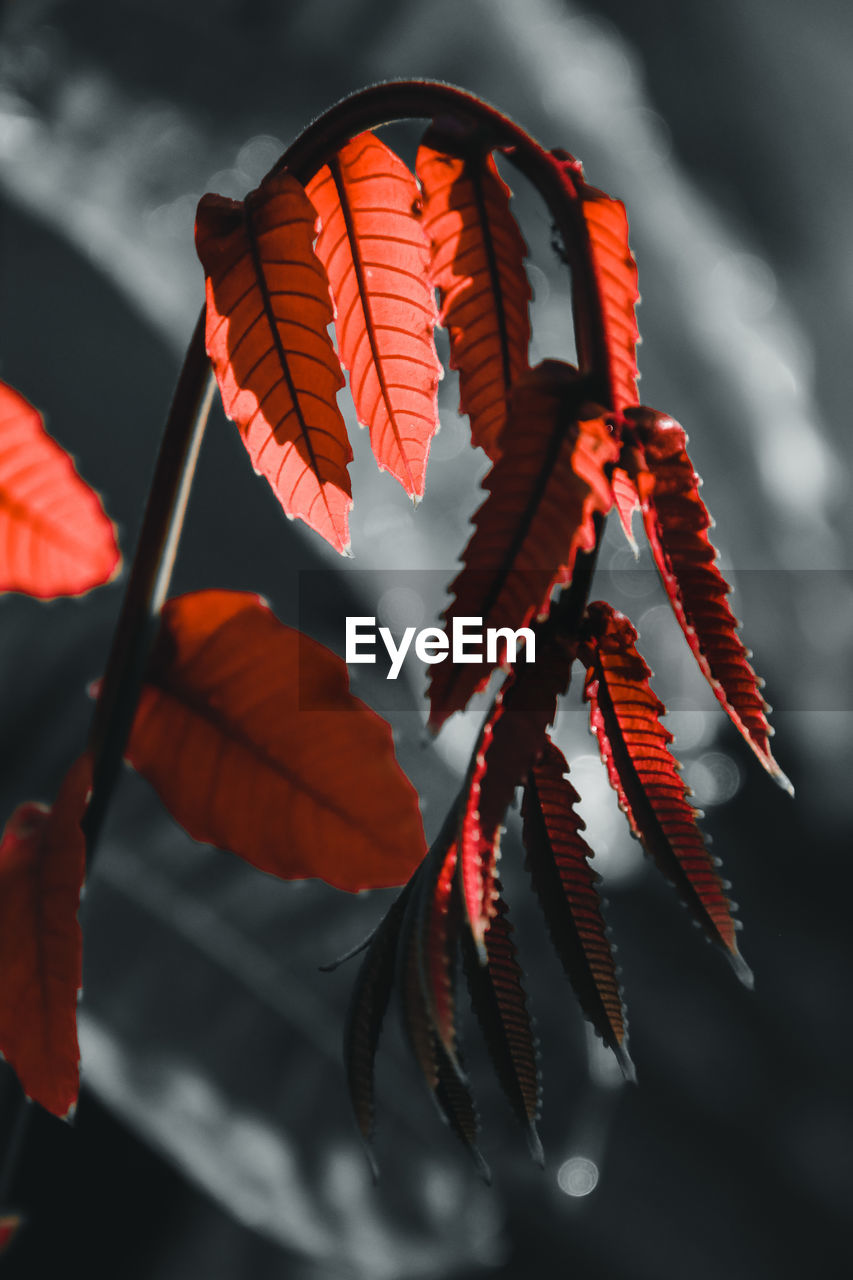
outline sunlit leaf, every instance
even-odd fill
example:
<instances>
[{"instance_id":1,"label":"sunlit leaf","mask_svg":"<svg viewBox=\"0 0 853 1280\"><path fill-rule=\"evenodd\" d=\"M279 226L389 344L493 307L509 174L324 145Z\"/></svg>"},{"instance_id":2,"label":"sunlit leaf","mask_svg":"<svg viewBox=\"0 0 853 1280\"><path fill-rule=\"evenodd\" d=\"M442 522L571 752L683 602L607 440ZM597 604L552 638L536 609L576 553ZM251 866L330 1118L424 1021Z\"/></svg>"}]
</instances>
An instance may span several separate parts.
<instances>
[{"instance_id":1,"label":"sunlit leaf","mask_svg":"<svg viewBox=\"0 0 853 1280\"><path fill-rule=\"evenodd\" d=\"M257 597L243 592L204 591L170 600L164 610L160 636L146 677L126 757L154 786L171 813L194 838L233 851L260 869L286 879L316 877L349 891L405 882L426 852L416 793L397 765L389 725L349 692L346 665L329 650L281 623Z\"/></svg>"},{"instance_id":2,"label":"sunlit leaf","mask_svg":"<svg viewBox=\"0 0 853 1280\"><path fill-rule=\"evenodd\" d=\"M441 135L431 128L418 152L416 168L424 193L423 225L432 243L431 278L439 293L441 324L449 330L451 367L460 371L460 411L469 415L473 445L482 447L492 460L498 456L510 389L528 367L530 287L524 267L527 248L509 209L510 190L499 176L493 157L474 151L469 155L446 153Z\"/></svg>"},{"instance_id":3,"label":"sunlit leaf","mask_svg":"<svg viewBox=\"0 0 853 1280\"><path fill-rule=\"evenodd\" d=\"M68 595L79 595L112 579L120 568L120 556L114 529L96 493L81 479L70 456L45 431L40 413L13 388L0 381L0 591L17 591L44 599Z\"/></svg>"},{"instance_id":4,"label":"sunlit leaf","mask_svg":"<svg viewBox=\"0 0 853 1280\"><path fill-rule=\"evenodd\" d=\"M414 211L420 197L415 179L400 159L374 135L366 132L349 142L309 183L306 190L320 218L321 228L315 253L325 266L336 309L336 328L341 363L350 371L350 387L360 423L369 426L372 449L381 469L390 471L412 497L422 497L430 442L438 427L437 392L440 369L432 334L438 317L428 274L429 244Z\"/></svg>"},{"instance_id":5,"label":"sunlit leaf","mask_svg":"<svg viewBox=\"0 0 853 1280\"><path fill-rule=\"evenodd\" d=\"M634 310L639 299L636 264L629 247L627 215L623 204L593 187L580 184L581 208L589 235L591 267L596 281L601 323L604 332L612 403L609 407L618 412L638 402L636 346L640 342Z\"/></svg>"},{"instance_id":6,"label":"sunlit leaf","mask_svg":"<svg viewBox=\"0 0 853 1280\"><path fill-rule=\"evenodd\" d=\"M327 329L333 315L325 271L313 251L317 214L298 182L287 173L269 180L239 203L216 195L204 195L198 207L195 244L206 275L206 346L217 378L225 411L237 424L256 471L267 478L287 515L301 518L343 553L349 547L348 516L352 503L347 467L353 456L335 395L345 382Z\"/></svg>"}]
</instances>

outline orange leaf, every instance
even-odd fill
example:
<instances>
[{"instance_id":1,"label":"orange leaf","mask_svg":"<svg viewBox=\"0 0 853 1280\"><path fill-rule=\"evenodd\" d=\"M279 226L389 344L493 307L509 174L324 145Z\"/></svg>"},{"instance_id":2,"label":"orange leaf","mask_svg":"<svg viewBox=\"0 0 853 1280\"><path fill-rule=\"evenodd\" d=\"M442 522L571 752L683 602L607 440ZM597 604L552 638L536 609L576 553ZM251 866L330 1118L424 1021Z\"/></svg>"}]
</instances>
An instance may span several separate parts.
<instances>
[{"instance_id":1,"label":"orange leaf","mask_svg":"<svg viewBox=\"0 0 853 1280\"><path fill-rule=\"evenodd\" d=\"M659 720L665 709L649 685L650 670L635 647L637 634L628 619L603 602L589 605L589 638L587 652L581 655L588 667L584 695L590 706L590 721L612 785L633 832L674 887L710 940L722 943L740 978L751 984L751 975L738 950L732 906L697 823L697 812L689 803L677 762L667 748L673 737Z\"/></svg>"},{"instance_id":2,"label":"orange leaf","mask_svg":"<svg viewBox=\"0 0 853 1280\"><path fill-rule=\"evenodd\" d=\"M405 882L426 852L416 793L397 765L389 725L349 692L346 665L328 649L280 623L256 595L208 590L170 600L165 606L160 637L146 678L127 752L128 761L156 788L167 808L195 839L229 849L262 870L286 879L317 877L350 891Z\"/></svg>"},{"instance_id":3,"label":"orange leaf","mask_svg":"<svg viewBox=\"0 0 853 1280\"><path fill-rule=\"evenodd\" d=\"M509 419L502 440L503 452L483 483L489 495L474 518L475 530L464 553L465 566L450 588L456 598L443 614L448 632L457 616L481 618L484 628L522 628L538 613L547 610L553 584L570 580L577 551L591 549L595 539L593 514L607 511L613 498L604 467L617 459L617 445L601 418L582 420L583 386L570 366L548 360L523 377L512 391ZM437 729L452 712L463 708L473 692L484 686L497 661L488 661L484 653L483 660L459 665L448 660L431 668L431 724Z\"/></svg>"},{"instance_id":4,"label":"orange leaf","mask_svg":"<svg viewBox=\"0 0 853 1280\"><path fill-rule=\"evenodd\" d=\"M305 188L319 215L322 228L315 249L327 272L336 309L336 326L341 362L350 372L350 385L359 421L369 427L372 448L379 467L395 476L411 497L422 498L430 441L438 428L437 391L440 369L432 334L438 317L428 274L429 244L413 211L421 196L414 178L400 159L375 136L367 132L353 139Z\"/></svg>"},{"instance_id":5,"label":"orange leaf","mask_svg":"<svg viewBox=\"0 0 853 1280\"><path fill-rule=\"evenodd\" d=\"M737 632L739 625L726 600L730 589L716 565L717 553L707 534L713 522L699 494L700 482L686 451L687 437L681 425L665 415L643 408L631 416L638 447L627 455L634 461L635 478L641 497L643 519L652 552L674 612L700 668L726 712L776 783L792 793L793 788L771 753L769 740L772 733L767 717L768 707L760 692L760 684Z\"/></svg>"},{"instance_id":6,"label":"orange leaf","mask_svg":"<svg viewBox=\"0 0 853 1280\"><path fill-rule=\"evenodd\" d=\"M440 323L450 330L450 366L460 371L460 412L469 414L473 445L482 447L492 461L498 456L510 389L528 367L530 286L524 267L527 249L509 209L510 190L500 178L493 157L449 155L438 149L439 136L431 129L417 153L416 169L424 191L424 227L432 242L431 278L439 291Z\"/></svg>"},{"instance_id":7,"label":"orange leaf","mask_svg":"<svg viewBox=\"0 0 853 1280\"><path fill-rule=\"evenodd\" d=\"M347 465L353 457L336 397L344 379L327 330L333 316L326 275L313 250L316 214L300 185L291 175L281 174L250 193L242 203L206 194L198 206L195 244L206 275L206 346L217 378L225 411L237 424L256 471L266 476L288 517L300 517L341 552L349 550L348 513L352 503Z\"/></svg>"},{"instance_id":8,"label":"orange leaf","mask_svg":"<svg viewBox=\"0 0 853 1280\"><path fill-rule=\"evenodd\" d=\"M610 407L617 413L638 402L637 384L638 376L636 350L639 338L634 309L639 300L636 264L629 247L627 215L623 204L593 187L580 184L581 210L589 233L591 265L596 281L608 359L608 375L613 403Z\"/></svg>"},{"instance_id":9,"label":"orange leaf","mask_svg":"<svg viewBox=\"0 0 853 1280\"><path fill-rule=\"evenodd\" d=\"M79 1088L79 1054L76 1025L77 1000L82 978L82 953L77 911L85 870L85 840L80 826L91 785L91 760L85 755L74 764L64 780L53 808L34 803L20 804L7 823L0 845L0 1049L15 1071L26 1094L55 1115L65 1118L76 1104Z\"/></svg>"},{"instance_id":10,"label":"orange leaf","mask_svg":"<svg viewBox=\"0 0 853 1280\"><path fill-rule=\"evenodd\" d=\"M0 381L0 591L18 591L44 599L58 596L79 595L112 579L120 568L120 555L113 528L96 493L80 477L70 456L45 431L40 413L13 388Z\"/></svg>"}]
</instances>

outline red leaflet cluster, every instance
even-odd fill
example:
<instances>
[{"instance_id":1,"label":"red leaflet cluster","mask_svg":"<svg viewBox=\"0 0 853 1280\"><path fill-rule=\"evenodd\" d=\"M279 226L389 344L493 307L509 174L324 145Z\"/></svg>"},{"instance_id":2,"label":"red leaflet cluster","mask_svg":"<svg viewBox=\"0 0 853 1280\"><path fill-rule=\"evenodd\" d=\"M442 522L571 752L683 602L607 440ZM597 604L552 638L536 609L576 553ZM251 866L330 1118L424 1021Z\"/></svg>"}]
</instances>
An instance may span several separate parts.
<instances>
[{"instance_id":1,"label":"red leaflet cluster","mask_svg":"<svg viewBox=\"0 0 853 1280\"><path fill-rule=\"evenodd\" d=\"M556 950L586 1018L632 1080L626 1017L614 957L567 762L547 733L576 660L585 668L584 694L606 771L633 833L676 890L709 939L720 946L745 984L752 979L737 947L738 922L669 748L671 740L631 623L604 603L586 603L604 517L614 505L632 543L631 515L639 508L667 592L695 655L728 712L772 775L784 780L769 752L766 708L728 606L683 432L670 420L636 405L636 267L628 246L625 208L570 173L581 233L572 255L594 296L585 334L589 350L603 353L601 367L575 369L552 359L530 371L522 366L527 331L517 316L527 292L517 284L525 247L507 226L508 203L490 166L473 162L460 143L448 155L437 151L437 130L419 152L418 169L426 194L424 219L434 243L433 273L475 442L494 458L444 621L473 616L506 635L506 645L476 663L436 665L430 672L430 723L436 730L484 686L496 665L508 669L477 737L462 790L433 848L373 937L356 986L347 1039L347 1067L360 1130L369 1142L374 1126L373 1067L382 1016L396 984L408 1039L436 1103L481 1167L473 1100L462 1063L455 982L459 960L502 1089L538 1157L539 1082L535 1041L498 869L505 817L517 787L523 788L522 833L526 864ZM588 387L609 387L608 404L590 404ZM510 651L526 627L523 652ZM554 156L564 179L567 160Z\"/></svg>"},{"instance_id":2,"label":"red leaflet cluster","mask_svg":"<svg viewBox=\"0 0 853 1280\"><path fill-rule=\"evenodd\" d=\"M209 194L199 204L195 239L206 279L205 342L227 412L288 516L300 518L343 554L349 550L351 440L337 398L348 370L355 415L368 429L376 463L420 499L437 416L436 324L445 325L473 440L493 463L443 622L474 616L498 640L480 662L431 668L430 724L436 731L502 668L502 682L477 737L464 783L434 844L426 853L417 797L397 765L389 726L350 693L344 664L322 646L277 622L265 603L246 593L203 591L167 602L125 752L188 832L282 878L313 877L351 891L408 882L367 945L346 1025L345 1050L351 1100L366 1142L374 1130L374 1062L384 1017L395 989L413 1054L442 1114L487 1176L477 1145L478 1116L463 1063L456 984L460 966L500 1084L537 1160L540 1092L536 1042L498 865L507 813L520 787L526 864L558 956L588 1020L631 1078L626 1021L615 963L568 765L548 732L577 661L603 762L632 832L745 982L731 903L697 823L631 623L604 603L587 603L604 521L614 505L628 535L638 505L659 573L691 649L724 708L775 781L790 787L771 754L766 705L731 611L682 427L637 402L637 278L623 205L584 183L577 161L531 144L542 183L571 262L581 368L553 359L528 368L530 331L526 249L492 153L495 134L466 120L433 122L418 152L415 175L371 132L323 154L305 186L282 167L239 203ZM92 774L85 756L71 769L54 807L20 806L0 842L0 1046L30 1095L58 1114L68 1114L78 1094L76 1007L81 968L77 906L86 857L81 827ZM116 572L119 549L99 503L20 395L0 384L0 588L48 596L85 591Z\"/></svg>"}]
</instances>

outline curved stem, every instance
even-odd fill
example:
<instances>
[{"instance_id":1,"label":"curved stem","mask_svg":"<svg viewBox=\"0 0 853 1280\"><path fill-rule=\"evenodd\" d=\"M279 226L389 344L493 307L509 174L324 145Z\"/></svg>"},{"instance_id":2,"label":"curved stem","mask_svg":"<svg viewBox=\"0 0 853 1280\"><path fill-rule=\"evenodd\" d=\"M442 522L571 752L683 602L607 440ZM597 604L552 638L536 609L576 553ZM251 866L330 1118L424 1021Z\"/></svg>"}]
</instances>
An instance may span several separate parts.
<instances>
[{"instance_id":1,"label":"curved stem","mask_svg":"<svg viewBox=\"0 0 853 1280\"><path fill-rule=\"evenodd\" d=\"M91 868L98 838L120 768L158 618L168 591L194 473L215 389L204 345L204 316L202 312L190 343L166 424L129 579L92 720L88 747L93 757L92 794L83 824L87 842L87 864Z\"/></svg>"},{"instance_id":2,"label":"curved stem","mask_svg":"<svg viewBox=\"0 0 853 1280\"><path fill-rule=\"evenodd\" d=\"M449 134L460 133L460 142L469 149L473 137L483 150L498 149L535 186L547 205L567 255L572 274L572 307L579 366L590 380L591 397L612 408L610 367L597 282L593 271L588 232L582 211L579 184L582 180L581 165L565 151L549 152L510 118L472 94L443 82L422 80L383 82L344 98L310 124L290 146L270 172L270 176L287 169L305 185L326 160L360 132L402 120L421 117L439 119Z\"/></svg>"}]
</instances>

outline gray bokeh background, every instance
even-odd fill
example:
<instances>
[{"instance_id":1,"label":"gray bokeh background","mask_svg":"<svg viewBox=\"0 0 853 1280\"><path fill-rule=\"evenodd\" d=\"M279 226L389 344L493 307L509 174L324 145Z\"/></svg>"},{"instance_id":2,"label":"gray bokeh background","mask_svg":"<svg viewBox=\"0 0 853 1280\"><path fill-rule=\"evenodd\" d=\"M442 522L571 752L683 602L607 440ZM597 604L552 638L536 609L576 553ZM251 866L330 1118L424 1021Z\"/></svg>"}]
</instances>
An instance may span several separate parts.
<instances>
[{"instance_id":1,"label":"gray bokeh background","mask_svg":"<svg viewBox=\"0 0 853 1280\"><path fill-rule=\"evenodd\" d=\"M241 197L311 116L369 80L413 74L450 79L488 98L549 144L581 156L589 179L626 201L640 274L642 398L685 424L745 631L777 712L777 755L798 786L794 805L773 787L713 709L642 557L637 576L617 529L609 533L599 591L632 615L672 717L685 767L741 906L744 951L756 972L756 993L743 992L627 838L575 701L558 724L604 878L623 969L640 1088L624 1090L585 1034L525 882L512 826L503 862L544 1054L546 1172L529 1167L523 1142L500 1107L473 1025L467 1034L495 1185L487 1192L434 1114L392 1025L381 1055L380 1188L373 1190L348 1115L338 1042L353 967L321 976L316 966L365 935L388 895L349 899L316 885L276 885L221 853L189 845L137 779L124 786L85 905L86 993L81 1013L85 1091L75 1135L43 1130L21 1176L36 1222L8 1265L22 1275L44 1275L52 1235L84 1274L127 1277L563 1275L645 1278L836 1274L846 1257L853 1156L849 996L851 621L848 417L853 249L850 146L853 15L829 0L585 5L546 0L373 1L20 0L3 8L0 54L0 374L31 398L104 498L130 554L165 410L203 292L192 242L193 209L206 189ZM470 451L448 375L425 501L417 511L356 441L352 567L283 518L220 414L206 444L175 586L258 589L293 623L300 569L334 570L354 603L398 619L401 569L448 582L477 502L482 460ZM23 797L49 797L86 734L88 682L100 673L121 586L79 603L0 602L0 819ZM477 716L457 717L433 748L423 746L421 692L414 681L389 709L404 765L423 793L426 832L436 831L470 747ZM513 185L534 265L534 358L571 353L567 279L550 251L547 217L521 183ZM329 640L329 613L316 597L300 621ZM357 690L369 700L381 691L360 672Z\"/></svg>"}]
</instances>

